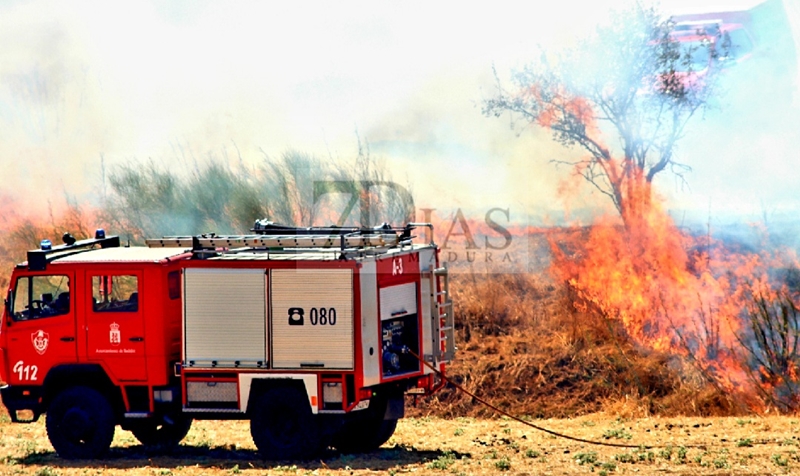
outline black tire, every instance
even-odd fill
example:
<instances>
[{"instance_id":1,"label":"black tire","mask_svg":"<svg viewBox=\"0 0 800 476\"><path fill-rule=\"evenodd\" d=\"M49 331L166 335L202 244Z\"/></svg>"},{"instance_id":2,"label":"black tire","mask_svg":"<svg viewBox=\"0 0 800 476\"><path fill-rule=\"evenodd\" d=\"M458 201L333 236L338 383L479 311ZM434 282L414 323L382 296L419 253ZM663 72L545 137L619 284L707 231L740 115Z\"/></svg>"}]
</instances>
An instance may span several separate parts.
<instances>
[{"instance_id":1,"label":"black tire","mask_svg":"<svg viewBox=\"0 0 800 476\"><path fill-rule=\"evenodd\" d=\"M46 428L49 440L60 457L66 459L90 459L102 457L108 450L114 437L115 425L113 410L107 398L96 390L88 387L76 386L67 389L58 394L50 404L46 416Z\"/></svg>"},{"instance_id":2,"label":"black tire","mask_svg":"<svg viewBox=\"0 0 800 476\"><path fill-rule=\"evenodd\" d=\"M191 429L192 419L181 415L179 416L170 416L163 419L146 419L129 423L128 428L142 445L148 447L173 447L178 445L185 437Z\"/></svg>"},{"instance_id":3,"label":"black tire","mask_svg":"<svg viewBox=\"0 0 800 476\"><path fill-rule=\"evenodd\" d=\"M380 427L373 442L374 442L374 446L373 450L378 448L388 441L395 432L398 421L398 419L391 419L389 420L383 420L380 425Z\"/></svg>"},{"instance_id":4,"label":"black tire","mask_svg":"<svg viewBox=\"0 0 800 476\"><path fill-rule=\"evenodd\" d=\"M252 409L250 425L251 435L256 446L263 457L270 460L285 459L305 459L315 456L321 449L321 437L317 423L312 414L307 395L296 388L286 387L266 390L249 403Z\"/></svg>"},{"instance_id":5,"label":"black tire","mask_svg":"<svg viewBox=\"0 0 800 476\"><path fill-rule=\"evenodd\" d=\"M367 410L362 414L355 413L352 419L346 422L340 431L334 435L332 445L343 453L357 453L370 452L375 450L388 441L396 429L397 419L384 419L387 401L383 399L374 399Z\"/></svg>"}]
</instances>

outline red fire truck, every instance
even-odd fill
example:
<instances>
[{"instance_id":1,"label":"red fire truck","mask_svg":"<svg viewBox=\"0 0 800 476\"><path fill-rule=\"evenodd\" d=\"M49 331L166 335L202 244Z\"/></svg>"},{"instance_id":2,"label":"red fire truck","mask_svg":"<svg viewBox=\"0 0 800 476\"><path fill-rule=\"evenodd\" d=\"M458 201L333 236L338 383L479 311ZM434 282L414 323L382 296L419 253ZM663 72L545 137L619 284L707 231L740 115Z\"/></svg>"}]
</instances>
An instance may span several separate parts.
<instances>
[{"instance_id":1,"label":"red fire truck","mask_svg":"<svg viewBox=\"0 0 800 476\"><path fill-rule=\"evenodd\" d=\"M54 246L47 240L13 271L0 325L0 377L6 384L0 392L13 422L31 422L46 412L46 430L53 447L62 458L94 458L102 456L111 444L116 424L129 431L144 445L176 445L188 432L193 419L249 419L253 441L264 458L275 459L310 457L329 445L346 452L369 451L388 441L404 411L404 393L434 393L443 382L421 359L442 372L454 355L453 316L445 268L439 266L438 248L433 242L417 243L412 233L427 226L426 237L434 236L430 224L411 224L401 228L297 228L280 226L262 220L245 236L204 235L147 240L147 247L121 247L119 238L98 230L94 238L78 241L66 233L63 245Z\"/></svg>"}]
</instances>

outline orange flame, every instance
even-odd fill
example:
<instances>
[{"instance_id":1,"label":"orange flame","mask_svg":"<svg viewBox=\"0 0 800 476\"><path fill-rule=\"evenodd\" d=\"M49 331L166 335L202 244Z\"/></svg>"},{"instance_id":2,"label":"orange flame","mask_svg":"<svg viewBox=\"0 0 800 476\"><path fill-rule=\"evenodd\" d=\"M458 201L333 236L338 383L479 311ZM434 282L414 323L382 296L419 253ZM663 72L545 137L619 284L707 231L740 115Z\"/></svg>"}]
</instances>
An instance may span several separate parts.
<instances>
[{"instance_id":1,"label":"orange flame","mask_svg":"<svg viewBox=\"0 0 800 476\"><path fill-rule=\"evenodd\" d=\"M770 400L761 397L773 390L766 378L754 378L754 372L748 365L742 342L746 337L746 311L749 301L756 292L773 296L774 292L768 276L770 270L796 263L794 257L784 253L753 253L737 252L706 237L699 239L679 230L659 204L650 199L650 190L636 190L632 188L627 191L630 205L637 208L622 225L619 219L603 218L594 225L585 241L568 244L566 251L560 243L550 243L554 253L553 272L573 288L578 298L575 303L582 310L593 310L611 321L620 323L629 337L643 348L682 355L692 361L709 380L727 394L735 394L739 400L754 411L764 411ZM790 367L788 378L794 379L798 369Z\"/></svg>"}]
</instances>

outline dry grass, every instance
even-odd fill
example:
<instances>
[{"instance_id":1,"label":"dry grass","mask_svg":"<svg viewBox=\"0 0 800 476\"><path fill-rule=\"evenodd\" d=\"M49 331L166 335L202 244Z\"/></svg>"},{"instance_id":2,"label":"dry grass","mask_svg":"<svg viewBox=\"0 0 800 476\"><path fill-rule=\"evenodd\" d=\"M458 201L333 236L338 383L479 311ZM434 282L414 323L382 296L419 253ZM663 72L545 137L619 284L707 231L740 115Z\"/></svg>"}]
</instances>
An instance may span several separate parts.
<instances>
[{"instance_id":1,"label":"dry grass","mask_svg":"<svg viewBox=\"0 0 800 476\"><path fill-rule=\"evenodd\" d=\"M588 445L548 436L512 421L468 418L411 418L402 420L395 435L378 451L362 455L344 455L330 451L313 461L262 461L256 454L246 421L197 422L182 445L171 454L146 453L129 433L118 429L109 457L98 461L67 461L57 458L47 440L42 421L29 425L11 425L6 417L0 425L0 474L45 476L110 475L132 474L153 476L182 475L190 476L247 474L252 475L348 475L413 473L418 474L611 474L634 472L646 474L788 474L800 470L797 433L800 426L798 419L786 417L742 418L711 418L693 417L624 419L602 414L592 414L580 418L537 421L540 425L576 436L617 443L661 446L653 449L627 449Z\"/></svg>"},{"instance_id":2,"label":"dry grass","mask_svg":"<svg viewBox=\"0 0 800 476\"><path fill-rule=\"evenodd\" d=\"M614 325L594 314L575 311L568 288L549 279L546 274L517 273L496 275L456 275L451 287L456 308L459 349L456 360L449 369L450 376L469 390L499 406L521 415L528 415L537 418L570 417L606 410L623 416L678 415L718 416L736 414L737 409L688 362L674 355L648 351L634 347ZM453 389L447 389L410 412L417 416L434 415L447 417L462 416L484 417L496 415Z\"/></svg>"}]
</instances>

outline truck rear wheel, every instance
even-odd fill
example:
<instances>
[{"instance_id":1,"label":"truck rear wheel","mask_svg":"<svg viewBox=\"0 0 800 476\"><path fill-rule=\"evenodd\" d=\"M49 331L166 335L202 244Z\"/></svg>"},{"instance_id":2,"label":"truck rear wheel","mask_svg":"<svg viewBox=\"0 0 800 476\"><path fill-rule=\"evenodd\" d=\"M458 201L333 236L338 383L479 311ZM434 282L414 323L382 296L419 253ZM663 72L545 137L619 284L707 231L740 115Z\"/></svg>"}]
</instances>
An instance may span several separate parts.
<instances>
[{"instance_id":1,"label":"truck rear wheel","mask_svg":"<svg viewBox=\"0 0 800 476\"><path fill-rule=\"evenodd\" d=\"M50 404L46 416L46 428L49 440L60 457L67 459L87 459L98 458L107 452L113 439L115 428L113 409L105 396L96 390L88 387L76 386L67 389L58 394Z\"/></svg>"},{"instance_id":2,"label":"truck rear wheel","mask_svg":"<svg viewBox=\"0 0 800 476\"><path fill-rule=\"evenodd\" d=\"M384 419L388 401L382 398L373 400L369 408L363 411L362 415L352 415L356 418L346 422L342 428L334 436L332 445L340 451L346 453L357 453L374 451L386 442L394 433L398 419Z\"/></svg>"},{"instance_id":3,"label":"truck rear wheel","mask_svg":"<svg viewBox=\"0 0 800 476\"><path fill-rule=\"evenodd\" d=\"M133 422L129 424L129 429L140 443L145 446L177 446L189 432L192 424L192 419L181 415L179 416L168 416L161 420L150 419Z\"/></svg>"},{"instance_id":4,"label":"truck rear wheel","mask_svg":"<svg viewBox=\"0 0 800 476\"><path fill-rule=\"evenodd\" d=\"M321 437L305 393L295 388L274 388L265 391L248 404L252 407L250 427L252 438L261 455L266 459L300 459L312 457L321 450Z\"/></svg>"}]
</instances>

